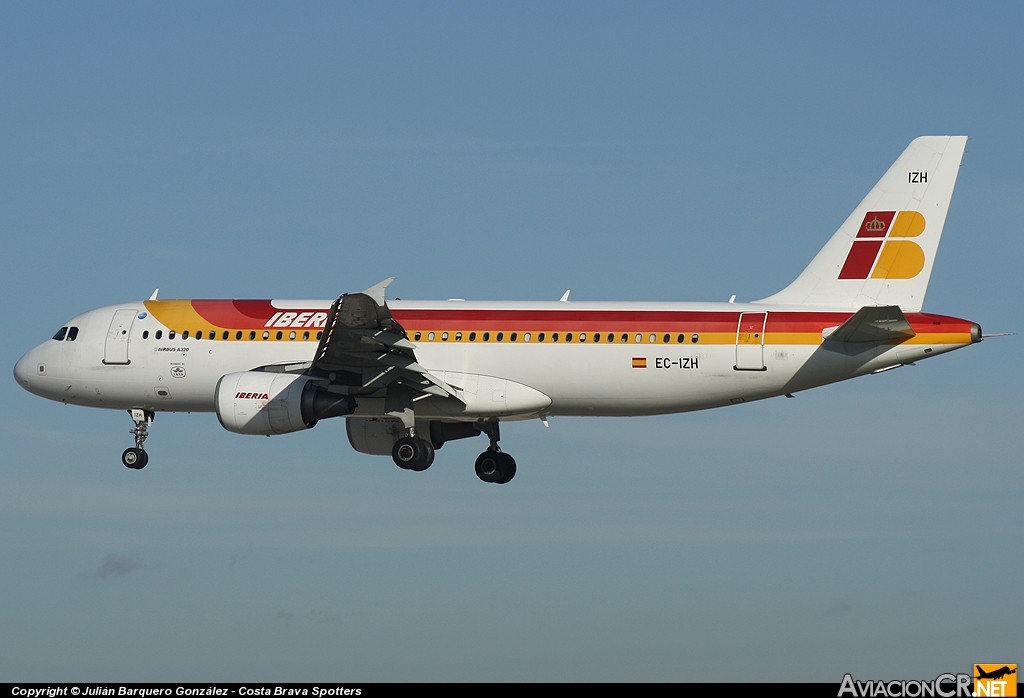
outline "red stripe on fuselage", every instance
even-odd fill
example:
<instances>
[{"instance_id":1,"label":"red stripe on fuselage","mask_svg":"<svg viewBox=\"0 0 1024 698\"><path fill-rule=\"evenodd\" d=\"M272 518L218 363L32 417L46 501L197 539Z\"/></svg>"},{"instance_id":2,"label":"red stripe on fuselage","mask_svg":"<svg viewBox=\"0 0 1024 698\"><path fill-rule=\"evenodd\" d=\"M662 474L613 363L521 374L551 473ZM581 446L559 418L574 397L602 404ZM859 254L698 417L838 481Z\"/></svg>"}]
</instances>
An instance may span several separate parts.
<instances>
[{"instance_id":1,"label":"red stripe on fuselage","mask_svg":"<svg viewBox=\"0 0 1024 698\"><path fill-rule=\"evenodd\" d=\"M741 311L633 310L491 310L450 308L438 309L392 308L393 317L407 330L504 331L528 331L538 328L565 331L638 332L735 332ZM263 329L268 321L281 310L269 300L191 300L192 305L198 314L215 326L233 329ZM853 312L791 311L769 311L765 332L819 332L825 328L839 326L852 316ZM972 322L952 317L912 312L907 317L916 333L970 332ZM310 308L308 312L325 312L325 307ZM288 312L305 312L305 309L293 309ZM745 309L746 313L762 311Z\"/></svg>"}]
</instances>

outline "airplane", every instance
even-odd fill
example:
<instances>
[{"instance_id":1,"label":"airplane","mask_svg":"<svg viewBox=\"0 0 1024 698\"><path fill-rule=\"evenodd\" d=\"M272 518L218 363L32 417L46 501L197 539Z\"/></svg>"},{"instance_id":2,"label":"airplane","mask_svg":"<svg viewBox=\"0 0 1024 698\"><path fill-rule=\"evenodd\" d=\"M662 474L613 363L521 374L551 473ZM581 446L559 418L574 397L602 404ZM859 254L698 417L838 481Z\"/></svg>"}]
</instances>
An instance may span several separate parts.
<instances>
[{"instance_id":1,"label":"airplane","mask_svg":"<svg viewBox=\"0 0 1024 698\"><path fill-rule=\"evenodd\" d=\"M980 679L992 679L997 680L1009 675L1016 673L1016 668L1011 669L1009 666L1005 665L997 669L990 672L987 672L982 669L980 665L975 665L976 674L975 678Z\"/></svg>"},{"instance_id":2,"label":"airplane","mask_svg":"<svg viewBox=\"0 0 1024 698\"><path fill-rule=\"evenodd\" d=\"M490 444L475 462L475 472L483 482L506 484L516 475L516 461L499 446L501 422L562 416L639 416L702 410L782 396L847 379L896 368L982 341L980 324L921 310L967 139L960 135L915 138L793 283L768 298L748 302L576 302L567 297L547 302L410 301L384 298L390 278L362 292L345 294L334 300L161 300L157 297L91 310L68 321L52 338L26 353L13 368L16 381L31 393L62 403L129 411L136 443L121 454L124 466L143 469L149 460L144 444L157 411L215 412L223 428L239 434L276 435L312 428L321 420L344 416L349 442L360 453L387 456L405 470L424 471L445 442L485 434Z\"/></svg>"}]
</instances>

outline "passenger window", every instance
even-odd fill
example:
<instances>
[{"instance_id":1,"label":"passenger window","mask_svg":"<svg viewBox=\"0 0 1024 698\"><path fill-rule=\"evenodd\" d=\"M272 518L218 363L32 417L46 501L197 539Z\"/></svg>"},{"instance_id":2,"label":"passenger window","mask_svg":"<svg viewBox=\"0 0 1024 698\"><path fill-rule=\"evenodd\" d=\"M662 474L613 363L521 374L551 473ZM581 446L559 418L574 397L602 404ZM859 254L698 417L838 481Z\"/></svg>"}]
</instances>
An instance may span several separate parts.
<instances>
[{"instance_id":1,"label":"passenger window","mask_svg":"<svg viewBox=\"0 0 1024 698\"><path fill-rule=\"evenodd\" d=\"M614 334L610 333L607 336L607 341L610 343L614 342Z\"/></svg>"},{"instance_id":2,"label":"passenger window","mask_svg":"<svg viewBox=\"0 0 1024 698\"><path fill-rule=\"evenodd\" d=\"M442 341L447 341L448 339L449 333L447 332L443 332L441 336Z\"/></svg>"},{"instance_id":3,"label":"passenger window","mask_svg":"<svg viewBox=\"0 0 1024 698\"><path fill-rule=\"evenodd\" d=\"M174 330L170 330L168 334L168 338L172 340L175 339L176 334Z\"/></svg>"},{"instance_id":4,"label":"passenger window","mask_svg":"<svg viewBox=\"0 0 1024 698\"><path fill-rule=\"evenodd\" d=\"M157 330L155 334L155 339L159 340L162 339L162 330Z\"/></svg>"},{"instance_id":5,"label":"passenger window","mask_svg":"<svg viewBox=\"0 0 1024 698\"><path fill-rule=\"evenodd\" d=\"M691 337L691 342L693 343L697 343L699 339L699 338L698 334L693 334Z\"/></svg>"},{"instance_id":6,"label":"passenger window","mask_svg":"<svg viewBox=\"0 0 1024 698\"><path fill-rule=\"evenodd\" d=\"M187 330L182 333L182 339L188 339L189 335L189 331Z\"/></svg>"},{"instance_id":7,"label":"passenger window","mask_svg":"<svg viewBox=\"0 0 1024 698\"><path fill-rule=\"evenodd\" d=\"M262 338L264 341L269 339L270 335L270 331L264 331L262 334Z\"/></svg>"},{"instance_id":8,"label":"passenger window","mask_svg":"<svg viewBox=\"0 0 1024 698\"><path fill-rule=\"evenodd\" d=\"M281 331L277 331L275 336L276 340L281 340L283 336L283 332Z\"/></svg>"},{"instance_id":9,"label":"passenger window","mask_svg":"<svg viewBox=\"0 0 1024 698\"><path fill-rule=\"evenodd\" d=\"M203 331L197 331L196 334L195 338L198 340L203 338Z\"/></svg>"},{"instance_id":10,"label":"passenger window","mask_svg":"<svg viewBox=\"0 0 1024 698\"><path fill-rule=\"evenodd\" d=\"M512 332L510 336L510 341L513 342L517 341L517 334L516 332Z\"/></svg>"},{"instance_id":11,"label":"passenger window","mask_svg":"<svg viewBox=\"0 0 1024 698\"><path fill-rule=\"evenodd\" d=\"M142 339L148 339L149 335L149 331L148 330L144 330L142 334Z\"/></svg>"},{"instance_id":12,"label":"passenger window","mask_svg":"<svg viewBox=\"0 0 1024 698\"><path fill-rule=\"evenodd\" d=\"M68 331L68 327L62 327L52 338L53 340L60 341L64 341L66 335Z\"/></svg>"},{"instance_id":13,"label":"passenger window","mask_svg":"<svg viewBox=\"0 0 1024 698\"><path fill-rule=\"evenodd\" d=\"M587 338L587 337L586 333L580 333L579 341L582 342L586 342Z\"/></svg>"},{"instance_id":14,"label":"passenger window","mask_svg":"<svg viewBox=\"0 0 1024 698\"><path fill-rule=\"evenodd\" d=\"M553 333L552 336L552 342L558 342L559 338L559 333Z\"/></svg>"},{"instance_id":15,"label":"passenger window","mask_svg":"<svg viewBox=\"0 0 1024 698\"><path fill-rule=\"evenodd\" d=\"M420 341L422 334L421 332L415 332L414 337L414 341Z\"/></svg>"},{"instance_id":16,"label":"passenger window","mask_svg":"<svg viewBox=\"0 0 1024 698\"><path fill-rule=\"evenodd\" d=\"M490 335L490 333L488 332L484 332L482 338L484 342L485 342L489 341Z\"/></svg>"},{"instance_id":17,"label":"passenger window","mask_svg":"<svg viewBox=\"0 0 1024 698\"><path fill-rule=\"evenodd\" d=\"M573 337L573 333L566 333L565 337L565 341L567 342L571 342Z\"/></svg>"},{"instance_id":18,"label":"passenger window","mask_svg":"<svg viewBox=\"0 0 1024 698\"><path fill-rule=\"evenodd\" d=\"M256 339L256 332L254 331L250 331L249 334L249 340L251 341Z\"/></svg>"},{"instance_id":19,"label":"passenger window","mask_svg":"<svg viewBox=\"0 0 1024 698\"><path fill-rule=\"evenodd\" d=\"M635 343L642 343L642 335L638 333L635 336Z\"/></svg>"},{"instance_id":20,"label":"passenger window","mask_svg":"<svg viewBox=\"0 0 1024 698\"><path fill-rule=\"evenodd\" d=\"M427 336L428 341L433 341L435 338L435 334L434 332L430 332Z\"/></svg>"},{"instance_id":21,"label":"passenger window","mask_svg":"<svg viewBox=\"0 0 1024 698\"><path fill-rule=\"evenodd\" d=\"M652 333L652 334L649 335L649 342L653 344L654 343L656 343L656 335Z\"/></svg>"},{"instance_id":22,"label":"passenger window","mask_svg":"<svg viewBox=\"0 0 1024 698\"><path fill-rule=\"evenodd\" d=\"M623 344L628 342L628 334L623 333L620 338L620 340Z\"/></svg>"},{"instance_id":23,"label":"passenger window","mask_svg":"<svg viewBox=\"0 0 1024 698\"><path fill-rule=\"evenodd\" d=\"M531 340L531 333L528 332L524 334L524 342L530 342Z\"/></svg>"},{"instance_id":24,"label":"passenger window","mask_svg":"<svg viewBox=\"0 0 1024 698\"><path fill-rule=\"evenodd\" d=\"M670 335L668 334L664 334L663 337L663 343L669 343L670 341Z\"/></svg>"},{"instance_id":25,"label":"passenger window","mask_svg":"<svg viewBox=\"0 0 1024 698\"><path fill-rule=\"evenodd\" d=\"M79 330L76 326L72 326L68 328L67 341L75 341L78 335Z\"/></svg>"},{"instance_id":26,"label":"passenger window","mask_svg":"<svg viewBox=\"0 0 1024 698\"><path fill-rule=\"evenodd\" d=\"M503 341L503 332L499 332L496 336L496 341L500 342Z\"/></svg>"},{"instance_id":27,"label":"passenger window","mask_svg":"<svg viewBox=\"0 0 1024 698\"><path fill-rule=\"evenodd\" d=\"M685 334L678 334L677 337L677 343L683 343L685 340Z\"/></svg>"},{"instance_id":28,"label":"passenger window","mask_svg":"<svg viewBox=\"0 0 1024 698\"><path fill-rule=\"evenodd\" d=\"M463 336L461 332L457 332L455 335L455 341L460 342L458 341L462 341Z\"/></svg>"},{"instance_id":29,"label":"passenger window","mask_svg":"<svg viewBox=\"0 0 1024 698\"><path fill-rule=\"evenodd\" d=\"M322 331L318 331L316 337L317 340L319 341L322 337L323 333Z\"/></svg>"},{"instance_id":30,"label":"passenger window","mask_svg":"<svg viewBox=\"0 0 1024 698\"><path fill-rule=\"evenodd\" d=\"M594 336L594 342L600 342L601 335L599 333L595 333Z\"/></svg>"},{"instance_id":31,"label":"passenger window","mask_svg":"<svg viewBox=\"0 0 1024 698\"><path fill-rule=\"evenodd\" d=\"M241 340L243 336L243 332L241 331L236 331L235 339L237 340Z\"/></svg>"},{"instance_id":32,"label":"passenger window","mask_svg":"<svg viewBox=\"0 0 1024 698\"><path fill-rule=\"evenodd\" d=\"M308 331L304 331L303 334L303 338L302 336L303 341L308 341L310 336L310 332Z\"/></svg>"},{"instance_id":33,"label":"passenger window","mask_svg":"<svg viewBox=\"0 0 1024 698\"><path fill-rule=\"evenodd\" d=\"M225 330L222 334L222 339L224 340L228 340L230 335L229 331Z\"/></svg>"},{"instance_id":34,"label":"passenger window","mask_svg":"<svg viewBox=\"0 0 1024 698\"><path fill-rule=\"evenodd\" d=\"M295 331L290 331L289 336L289 340L295 340L297 335Z\"/></svg>"},{"instance_id":35,"label":"passenger window","mask_svg":"<svg viewBox=\"0 0 1024 698\"><path fill-rule=\"evenodd\" d=\"M538 334L538 341L540 342L544 342L545 338L545 333L542 332Z\"/></svg>"},{"instance_id":36,"label":"passenger window","mask_svg":"<svg viewBox=\"0 0 1024 698\"><path fill-rule=\"evenodd\" d=\"M476 334L475 332L471 332L469 335L469 341L473 342L476 338Z\"/></svg>"}]
</instances>

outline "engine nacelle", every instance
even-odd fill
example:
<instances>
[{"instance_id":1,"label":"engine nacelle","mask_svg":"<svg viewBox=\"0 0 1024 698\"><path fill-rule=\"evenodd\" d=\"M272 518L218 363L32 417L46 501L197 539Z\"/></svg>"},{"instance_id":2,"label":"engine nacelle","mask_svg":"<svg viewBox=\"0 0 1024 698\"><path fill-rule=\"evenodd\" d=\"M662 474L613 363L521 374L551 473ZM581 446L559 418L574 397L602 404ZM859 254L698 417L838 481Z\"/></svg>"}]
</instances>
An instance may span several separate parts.
<instances>
[{"instance_id":1,"label":"engine nacelle","mask_svg":"<svg viewBox=\"0 0 1024 698\"><path fill-rule=\"evenodd\" d=\"M355 408L355 401L349 396L333 393L318 385L311 376L259 371L230 373L221 378L216 389L216 411L223 428L236 433L255 435L282 434L312 428L320 419L351 414Z\"/></svg>"}]
</instances>

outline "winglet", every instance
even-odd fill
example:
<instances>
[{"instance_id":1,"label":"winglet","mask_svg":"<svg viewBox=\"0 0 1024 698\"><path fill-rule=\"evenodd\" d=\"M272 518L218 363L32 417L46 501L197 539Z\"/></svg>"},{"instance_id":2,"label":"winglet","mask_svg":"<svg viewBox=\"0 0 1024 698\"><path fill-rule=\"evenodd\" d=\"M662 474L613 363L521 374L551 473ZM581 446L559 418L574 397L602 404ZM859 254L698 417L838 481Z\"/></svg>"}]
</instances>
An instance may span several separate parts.
<instances>
[{"instance_id":1,"label":"winglet","mask_svg":"<svg viewBox=\"0 0 1024 698\"><path fill-rule=\"evenodd\" d=\"M362 292L362 293L370 297L376 302L378 306L384 306L385 302L385 290L396 277L390 277Z\"/></svg>"},{"instance_id":2,"label":"winglet","mask_svg":"<svg viewBox=\"0 0 1024 698\"><path fill-rule=\"evenodd\" d=\"M160 288L156 288L148 300L155 301L157 300L158 293Z\"/></svg>"}]
</instances>

